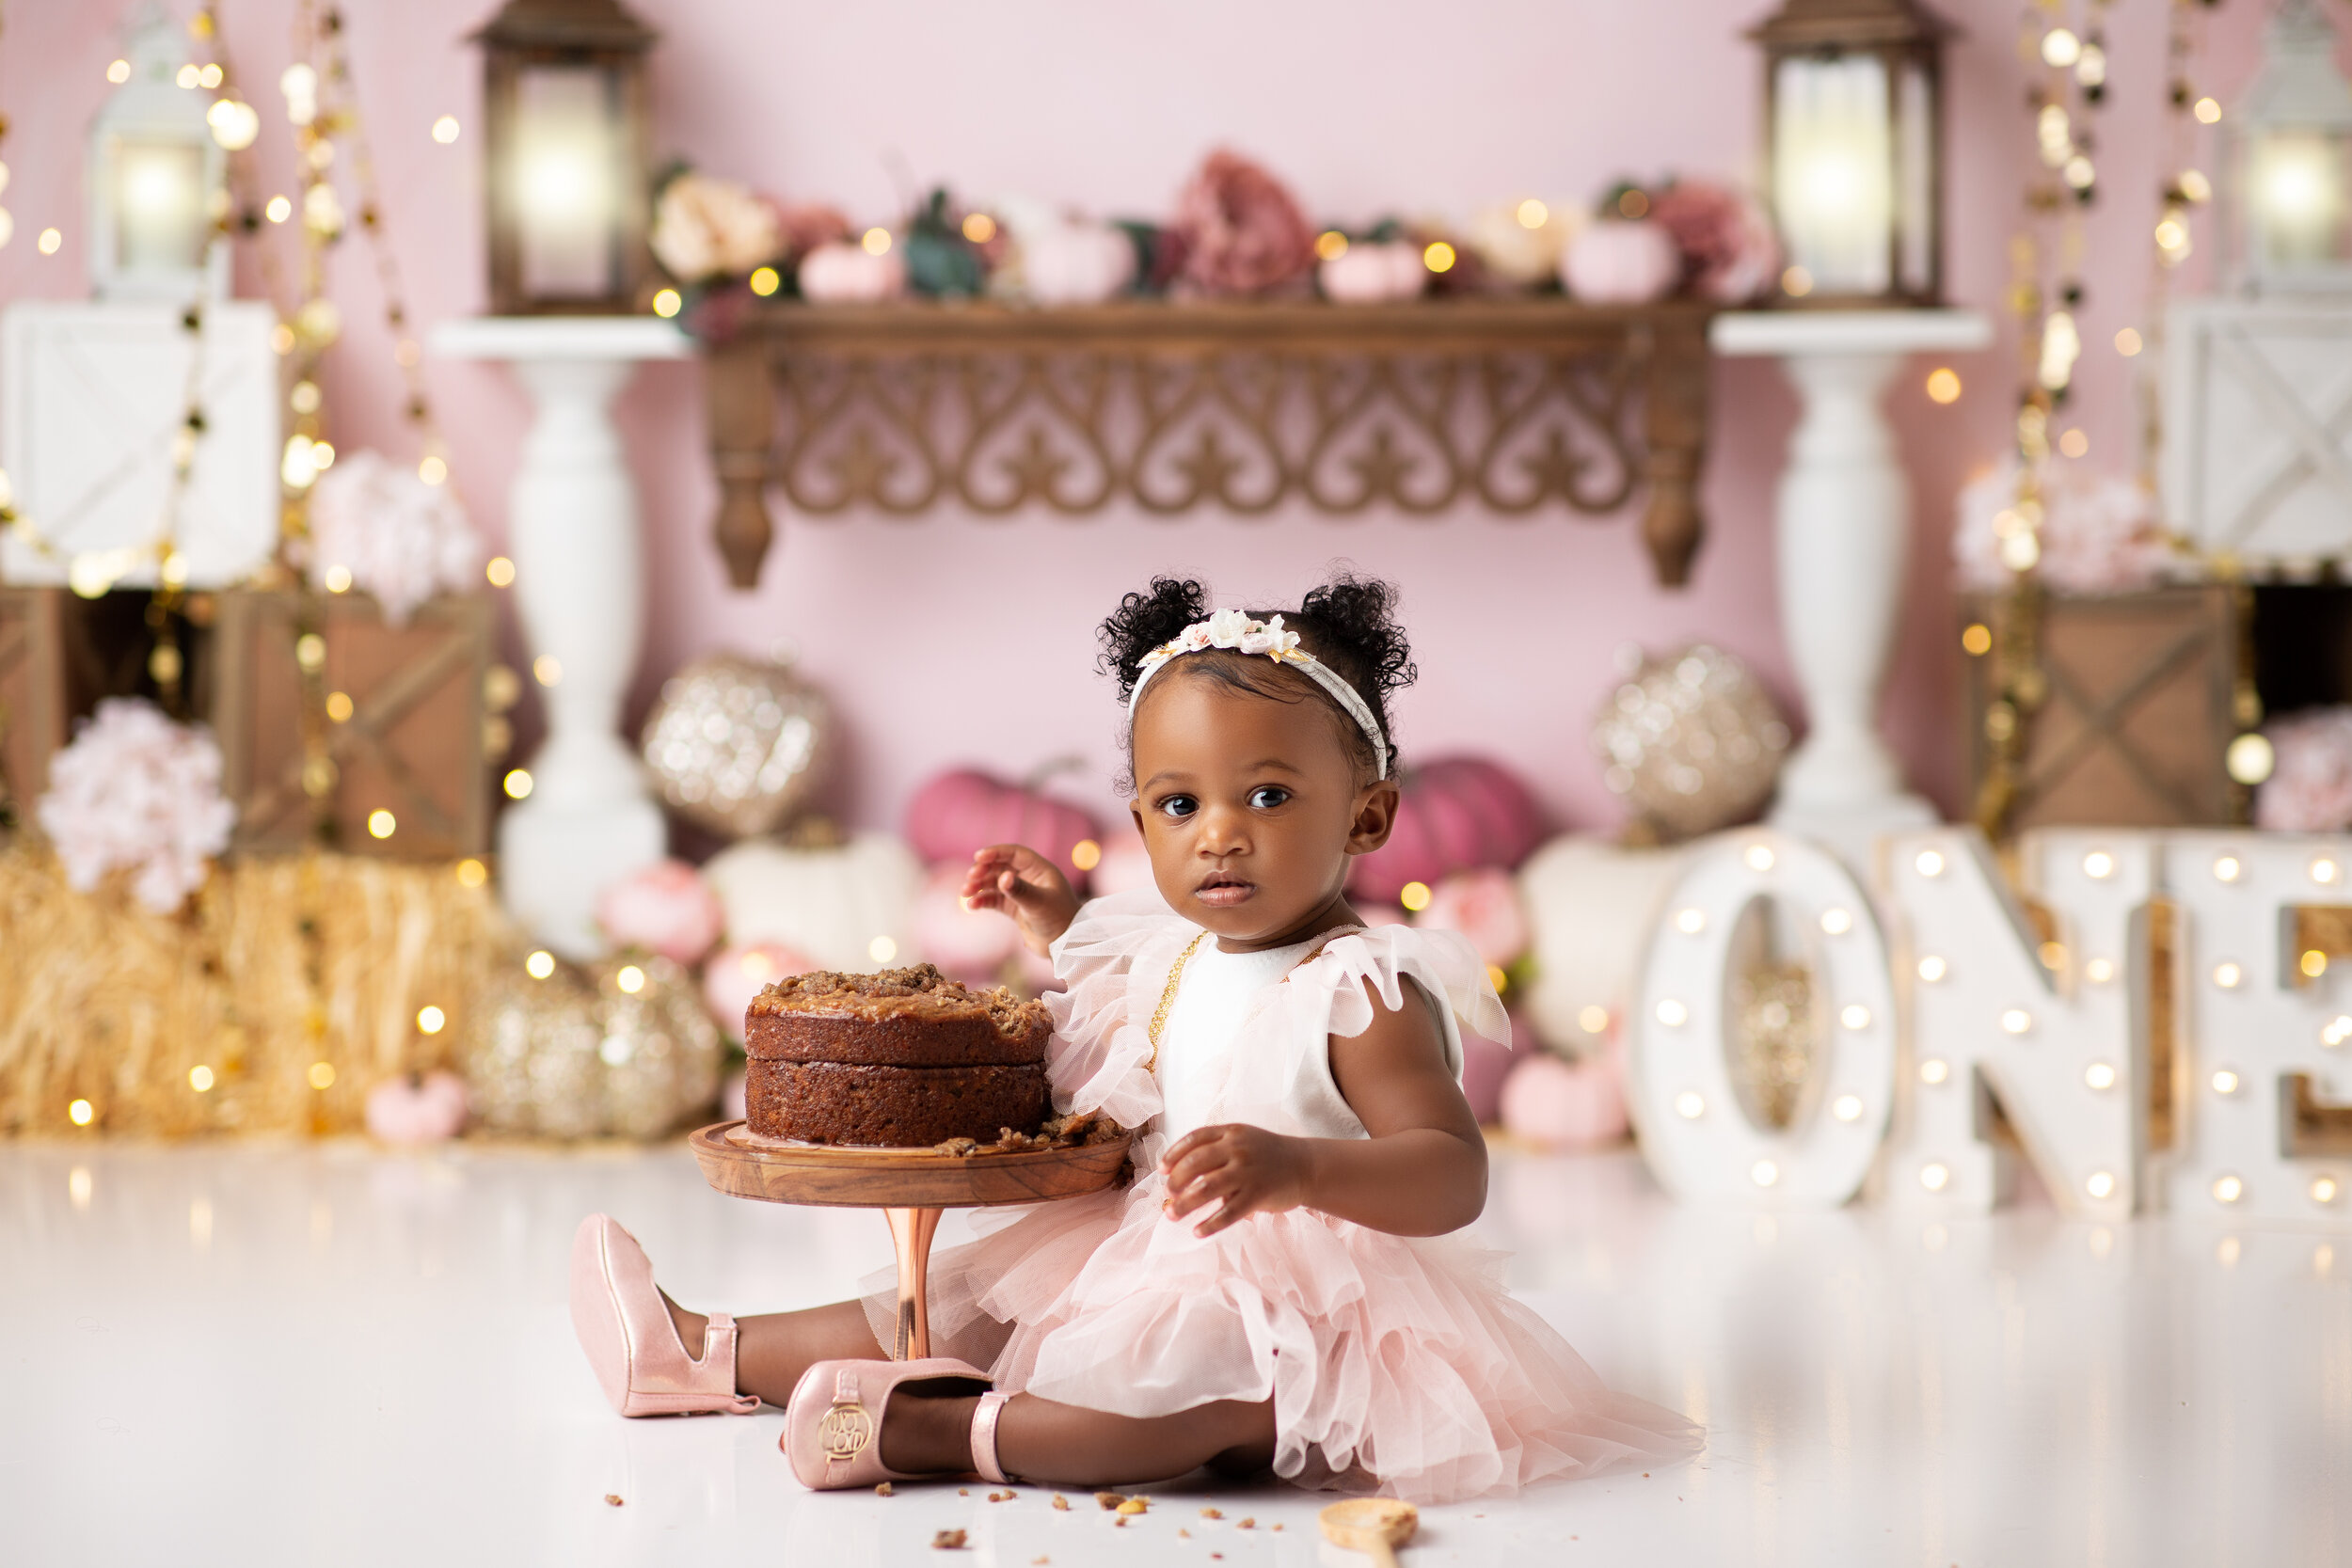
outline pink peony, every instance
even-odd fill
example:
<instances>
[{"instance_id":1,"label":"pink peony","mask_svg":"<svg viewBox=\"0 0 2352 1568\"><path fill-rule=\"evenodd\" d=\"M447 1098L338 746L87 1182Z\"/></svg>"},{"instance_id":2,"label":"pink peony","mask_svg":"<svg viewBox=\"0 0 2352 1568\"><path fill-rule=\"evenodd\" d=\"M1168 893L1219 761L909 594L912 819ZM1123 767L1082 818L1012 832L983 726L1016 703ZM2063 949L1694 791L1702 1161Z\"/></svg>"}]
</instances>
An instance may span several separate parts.
<instances>
[{"instance_id":1,"label":"pink peony","mask_svg":"<svg viewBox=\"0 0 2352 1568\"><path fill-rule=\"evenodd\" d=\"M1213 151L1181 194L1169 228L1182 245L1181 281L1208 294L1249 294L1270 290L1302 276L1314 264L1313 231L1289 190L1262 166L1229 150Z\"/></svg>"},{"instance_id":2,"label":"pink peony","mask_svg":"<svg viewBox=\"0 0 2352 1568\"><path fill-rule=\"evenodd\" d=\"M914 919L915 942L922 957L954 978L993 985L1003 967L1022 945L1018 928L1010 918L996 911L966 909L960 895L969 867L967 863L948 863L933 867L917 897Z\"/></svg>"},{"instance_id":3,"label":"pink peony","mask_svg":"<svg viewBox=\"0 0 2352 1568\"><path fill-rule=\"evenodd\" d=\"M777 942L725 947L710 958L703 976L704 1001L713 1020L727 1037L739 1042L744 1037L746 1012L751 1003L771 981L818 969L818 965L795 949Z\"/></svg>"},{"instance_id":4,"label":"pink peony","mask_svg":"<svg viewBox=\"0 0 2352 1568\"><path fill-rule=\"evenodd\" d=\"M2273 721L2265 731L2275 750L2273 773L2258 791L2253 816L2258 827L2273 831L2305 832L2337 832L2352 829L2352 707L2338 706L2309 711Z\"/></svg>"},{"instance_id":5,"label":"pink peony","mask_svg":"<svg viewBox=\"0 0 2352 1568\"><path fill-rule=\"evenodd\" d=\"M1553 1151L1583 1150L1615 1143L1627 1134L1629 1124L1622 1085L1622 1067L1619 1053L1613 1049L1572 1064L1543 1052L1530 1054L1514 1068L1502 1087L1501 1113L1504 1128L1514 1135Z\"/></svg>"},{"instance_id":6,"label":"pink peony","mask_svg":"<svg viewBox=\"0 0 2352 1568\"><path fill-rule=\"evenodd\" d=\"M310 501L310 576L320 581L338 568L349 574L350 586L374 595L391 626L404 626L417 608L439 594L473 590L485 555L482 543L448 483L428 484L410 465L397 464L371 450L346 454L316 481Z\"/></svg>"},{"instance_id":7,"label":"pink peony","mask_svg":"<svg viewBox=\"0 0 2352 1568\"><path fill-rule=\"evenodd\" d=\"M416 1145L445 1141L462 1131L468 1116L467 1090L462 1081L453 1072L438 1069L421 1074L411 1074L381 1081L371 1089L364 1101L364 1121L369 1134L389 1145Z\"/></svg>"},{"instance_id":8,"label":"pink peony","mask_svg":"<svg viewBox=\"0 0 2352 1568\"><path fill-rule=\"evenodd\" d=\"M1741 304L1756 298L1770 287L1781 271L1781 249L1772 223L1758 203L1743 191L1700 180L1680 180L1654 196L1648 216L1667 230L1684 260L1687 284L1697 295L1724 304Z\"/></svg>"},{"instance_id":9,"label":"pink peony","mask_svg":"<svg viewBox=\"0 0 2352 1568\"><path fill-rule=\"evenodd\" d=\"M646 949L689 968L700 960L719 939L723 927L723 910L697 870L684 862L667 859L639 870L606 887L596 900L596 917L609 939L618 946Z\"/></svg>"},{"instance_id":10,"label":"pink peony","mask_svg":"<svg viewBox=\"0 0 2352 1568\"><path fill-rule=\"evenodd\" d=\"M1499 868L1479 868L1451 875L1432 889L1431 900L1414 921L1422 928L1456 931L1468 937L1485 962L1500 967L1508 965L1525 952L1530 940L1529 927L1514 877Z\"/></svg>"},{"instance_id":11,"label":"pink peony","mask_svg":"<svg viewBox=\"0 0 2352 1568\"><path fill-rule=\"evenodd\" d=\"M90 892L110 870L134 870L133 894L156 913L170 914L207 879L210 859L227 848L237 811L221 794L223 758L208 730L171 722L151 702L116 697L103 701L72 743L51 759L50 790L37 802L36 817L56 848L72 888Z\"/></svg>"},{"instance_id":12,"label":"pink peony","mask_svg":"<svg viewBox=\"0 0 2352 1568\"><path fill-rule=\"evenodd\" d=\"M2160 529L2153 497L2138 484L2121 476L2054 460L2044 466L2038 573L2044 585L2065 593L2108 594L2148 587L2164 580L2176 558ZM1961 493L1952 549L1958 578L1963 587L1989 592L2007 587L2012 578L2001 556L2005 514L2011 513L2018 495L2018 472L2012 457L1970 482Z\"/></svg>"},{"instance_id":13,"label":"pink peony","mask_svg":"<svg viewBox=\"0 0 2352 1568\"><path fill-rule=\"evenodd\" d=\"M673 277L686 284L719 276L740 276L784 254L784 230L775 206L739 183L688 172L669 181L657 202L649 244L657 259Z\"/></svg>"}]
</instances>

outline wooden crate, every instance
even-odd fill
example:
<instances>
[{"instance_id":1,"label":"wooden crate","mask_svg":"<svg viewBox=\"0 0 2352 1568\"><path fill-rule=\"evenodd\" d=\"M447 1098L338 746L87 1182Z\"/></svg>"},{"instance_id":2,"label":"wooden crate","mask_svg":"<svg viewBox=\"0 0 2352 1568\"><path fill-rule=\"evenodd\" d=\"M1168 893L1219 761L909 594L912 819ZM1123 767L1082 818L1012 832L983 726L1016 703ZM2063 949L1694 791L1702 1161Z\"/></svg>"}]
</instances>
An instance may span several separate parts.
<instances>
[{"instance_id":1,"label":"wooden crate","mask_svg":"<svg viewBox=\"0 0 2352 1568\"><path fill-rule=\"evenodd\" d=\"M2057 825L2169 826L2225 825L2243 819L2244 794L2227 776L2224 753L2237 732L2233 698L2245 650L2233 588L2200 584L2100 596L2049 596L2039 635L2048 697L2031 721L2009 831ZM1967 658L1963 720L1968 738L1969 795L1973 799L1993 757L1983 721L1992 699L1990 657ZM1985 594L1963 596L1963 622L1991 623L1994 606Z\"/></svg>"},{"instance_id":2,"label":"wooden crate","mask_svg":"<svg viewBox=\"0 0 2352 1568\"><path fill-rule=\"evenodd\" d=\"M481 595L445 596L419 609L404 627L388 625L373 599L352 593L310 600L326 644L325 690L349 696L352 715L324 730L338 776L325 810L329 841L346 851L407 859L445 858L483 853L488 846L491 803L485 745L485 681L492 651L492 606ZM235 591L217 595L209 712L224 753L224 787L240 811L233 847L248 853L299 847L311 833L316 805L304 789L303 687L296 648L306 601L294 593ZM382 841L370 835L369 819L378 809L392 812L396 830Z\"/></svg>"},{"instance_id":3,"label":"wooden crate","mask_svg":"<svg viewBox=\"0 0 2352 1568\"><path fill-rule=\"evenodd\" d=\"M67 740L68 714L61 657L63 592L55 588L0 588L0 824L12 824L21 830L32 827L34 803L47 786L50 758Z\"/></svg>"}]
</instances>

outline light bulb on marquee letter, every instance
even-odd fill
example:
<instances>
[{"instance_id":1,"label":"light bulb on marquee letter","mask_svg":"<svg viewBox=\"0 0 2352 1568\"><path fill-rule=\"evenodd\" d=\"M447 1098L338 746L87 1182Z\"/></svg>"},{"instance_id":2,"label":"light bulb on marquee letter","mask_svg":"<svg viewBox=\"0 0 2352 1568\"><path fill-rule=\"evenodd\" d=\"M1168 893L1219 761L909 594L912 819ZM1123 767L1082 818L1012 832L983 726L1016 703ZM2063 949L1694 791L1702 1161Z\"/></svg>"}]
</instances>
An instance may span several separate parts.
<instances>
[{"instance_id":1,"label":"light bulb on marquee letter","mask_svg":"<svg viewBox=\"0 0 2352 1568\"><path fill-rule=\"evenodd\" d=\"M1678 912L1658 921L1641 973L1641 992L1629 1021L1628 1101L1641 1131L1641 1149L1662 1186L1685 1200L1791 1209L1836 1208L1860 1188L1871 1166L1895 1090L1894 1001L1884 943L1863 892L1838 859L1808 842L1745 831L1702 843L1691 851L1664 908ZM1768 898L1804 936L1826 1021L1815 1069L1822 1087L1805 1096L1799 1122L1783 1132L1758 1127L1744 1115L1731 1077L1724 1003L1727 974L1744 911Z\"/></svg>"},{"instance_id":2,"label":"light bulb on marquee letter","mask_svg":"<svg viewBox=\"0 0 2352 1568\"><path fill-rule=\"evenodd\" d=\"M1942 1170L1941 1180L1889 1180L1889 1200L1938 1208L1988 1209L2007 1196L2014 1181L2007 1152L1979 1139L1973 1085L1980 1076L1996 1096L2047 1189L2069 1212L2105 1219L2125 1218L2134 1210L2145 1127L2137 1086L2144 1082L2145 1041L2134 1037L2132 994L2147 974L2138 914L2153 889L2157 852L2152 834L2048 830L2026 835L2019 853L2028 884L2059 916L2059 940L2071 950L2120 955L2131 985L2089 985L2070 990L2040 959L2040 942L2014 904L1981 836L1973 832L1905 836L1888 846L1889 900L1906 926L1912 952L1942 958L1968 982L1912 987L1912 1053L1916 1065L1889 1143L1884 1169L1892 1173Z\"/></svg>"}]
</instances>

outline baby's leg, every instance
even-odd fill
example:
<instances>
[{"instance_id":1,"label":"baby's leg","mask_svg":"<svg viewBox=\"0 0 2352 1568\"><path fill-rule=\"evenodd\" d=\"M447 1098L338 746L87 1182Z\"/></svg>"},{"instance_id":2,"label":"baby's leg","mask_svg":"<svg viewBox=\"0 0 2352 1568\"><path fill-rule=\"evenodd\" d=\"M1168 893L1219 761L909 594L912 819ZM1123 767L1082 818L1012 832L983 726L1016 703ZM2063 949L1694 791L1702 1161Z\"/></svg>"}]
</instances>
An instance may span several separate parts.
<instances>
[{"instance_id":1,"label":"baby's leg","mask_svg":"<svg viewBox=\"0 0 2352 1568\"><path fill-rule=\"evenodd\" d=\"M738 1320L737 1389L778 1407L786 1404L803 1371L816 1361L833 1359L872 1359L888 1355L877 1342L861 1302L853 1300L799 1311L742 1317ZM706 1319L680 1307L662 1292L683 1343L695 1354L703 1347Z\"/></svg>"},{"instance_id":2,"label":"baby's leg","mask_svg":"<svg viewBox=\"0 0 2352 1568\"><path fill-rule=\"evenodd\" d=\"M1165 1480L1212 1463L1261 1469L1273 1460L1276 1435L1272 1402L1216 1402L1165 1417L1135 1418L1100 1412L1022 1394L1009 1402L997 1424L998 1460L1005 1472L1027 1481L1089 1487ZM882 1422L882 1458L891 1468L910 1473L961 1472L973 1468L969 1438L976 1398L903 1398L920 1387L895 1392Z\"/></svg>"}]
</instances>

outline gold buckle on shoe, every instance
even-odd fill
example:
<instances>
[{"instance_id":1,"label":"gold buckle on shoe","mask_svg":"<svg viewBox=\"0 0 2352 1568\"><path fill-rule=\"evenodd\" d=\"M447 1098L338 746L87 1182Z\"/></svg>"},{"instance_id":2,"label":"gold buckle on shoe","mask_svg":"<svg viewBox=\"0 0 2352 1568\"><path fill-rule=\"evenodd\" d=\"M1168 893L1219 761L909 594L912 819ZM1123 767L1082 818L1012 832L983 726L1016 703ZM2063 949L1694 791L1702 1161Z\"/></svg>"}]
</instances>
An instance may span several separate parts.
<instances>
[{"instance_id":1,"label":"gold buckle on shoe","mask_svg":"<svg viewBox=\"0 0 2352 1568\"><path fill-rule=\"evenodd\" d=\"M819 1422L817 1435L820 1449L829 1462L845 1463L855 1459L873 1439L873 1420L858 1402L837 1402L828 1408Z\"/></svg>"}]
</instances>

